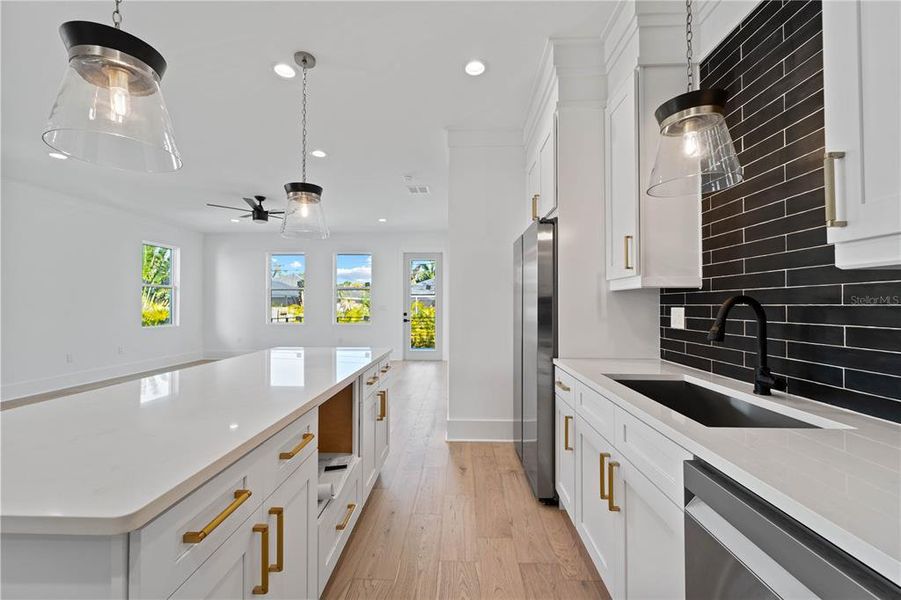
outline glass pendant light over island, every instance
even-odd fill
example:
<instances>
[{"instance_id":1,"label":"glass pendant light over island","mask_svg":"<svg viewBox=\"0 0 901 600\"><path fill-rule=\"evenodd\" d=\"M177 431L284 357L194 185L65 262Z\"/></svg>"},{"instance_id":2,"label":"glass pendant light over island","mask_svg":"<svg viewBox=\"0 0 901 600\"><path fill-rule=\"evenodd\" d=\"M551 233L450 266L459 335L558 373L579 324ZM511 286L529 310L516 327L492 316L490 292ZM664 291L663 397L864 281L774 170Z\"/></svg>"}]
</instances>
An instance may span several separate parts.
<instances>
[{"instance_id":1,"label":"glass pendant light over island","mask_svg":"<svg viewBox=\"0 0 901 600\"><path fill-rule=\"evenodd\" d=\"M714 192L726 189L743 181L743 170L740 164L724 117L728 91L721 89L705 89L693 90L692 39L692 19L691 0L686 0L687 17L686 24L688 91L665 102L655 112L661 134L647 192L650 196L673 197Z\"/></svg>"},{"instance_id":2,"label":"glass pendant light over island","mask_svg":"<svg viewBox=\"0 0 901 600\"><path fill-rule=\"evenodd\" d=\"M111 26L85 21L72 21L61 24L60 34L68 53L68 65L42 137L47 145L64 155L103 166L153 173L175 171L183 165L175 143L171 121L159 84L168 64L160 53L144 41L120 29L122 19L119 9L120 0L116 0Z\"/></svg>"},{"instance_id":3,"label":"glass pendant light over island","mask_svg":"<svg viewBox=\"0 0 901 600\"><path fill-rule=\"evenodd\" d=\"M325 239L329 234L321 204L322 187L306 181L307 137L306 125L307 119L307 71L316 65L315 57L307 52L299 51L294 54L295 61L302 70L302 150L301 155L302 181L284 184L288 200L281 231L282 238L294 238Z\"/></svg>"}]
</instances>

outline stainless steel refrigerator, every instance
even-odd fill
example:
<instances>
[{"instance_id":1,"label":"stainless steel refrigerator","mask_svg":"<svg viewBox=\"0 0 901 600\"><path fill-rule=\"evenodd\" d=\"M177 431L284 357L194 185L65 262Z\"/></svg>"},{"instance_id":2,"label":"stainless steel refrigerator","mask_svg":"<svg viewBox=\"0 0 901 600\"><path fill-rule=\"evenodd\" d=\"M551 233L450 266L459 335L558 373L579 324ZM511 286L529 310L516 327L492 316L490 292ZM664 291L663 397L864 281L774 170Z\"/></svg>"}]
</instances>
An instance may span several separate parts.
<instances>
[{"instance_id":1,"label":"stainless steel refrigerator","mask_svg":"<svg viewBox=\"0 0 901 600\"><path fill-rule=\"evenodd\" d=\"M514 433L515 447L536 497L547 502L555 501L554 419L553 359L557 354L556 251L556 219L535 221L514 244Z\"/></svg>"}]
</instances>

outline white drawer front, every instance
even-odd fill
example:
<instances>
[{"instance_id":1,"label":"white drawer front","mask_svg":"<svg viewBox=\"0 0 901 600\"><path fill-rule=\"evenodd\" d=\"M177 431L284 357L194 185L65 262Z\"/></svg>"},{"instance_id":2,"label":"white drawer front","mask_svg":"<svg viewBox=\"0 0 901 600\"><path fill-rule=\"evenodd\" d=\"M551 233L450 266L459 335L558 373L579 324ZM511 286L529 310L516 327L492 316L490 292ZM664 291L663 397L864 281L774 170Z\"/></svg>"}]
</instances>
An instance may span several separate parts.
<instances>
[{"instance_id":1,"label":"white drawer front","mask_svg":"<svg viewBox=\"0 0 901 600\"><path fill-rule=\"evenodd\" d=\"M574 396L576 385L576 380L570 375L558 367L555 367L555 379L554 384L555 390L555 394L560 397L571 406L574 406Z\"/></svg>"},{"instance_id":2,"label":"white drawer front","mask_svg":"<svg viewBox=\"0 0 901 600\"><path fill-rule=\"evenodd\" d=\"M167 597L193 573L260 505L265 497L265 476L260 453L254 451L209 481L143 528L129 534L129 598L154 598ZM205 531L209 531L197 542L185 542L185 533ZM217 526L213 526L226 513Z\"/></svg>"},{"instance_id":3,"label":"white drawer front","mask_svg":"<svg viewBox=\"0 0 901 600\"><path fill-rule=\"evenodd\" d=\"M339 496L331 501L319 519L318 525L319 535L319 594L321 595L339 558L362 509L363 500L360 461L356 461L354 470L349 476Z\"/></svg>"},{"instance_id":4,"label":"white drawer front","mask_svg":"<svg viewBox=\"0 0 901 600\"><path fill-rule=\"evenodd\" d=\"M318 407L308 412L274 436L253 452L260 454L263 467L265 471L264 498L270 494L302 463L317 452L318 438Z\"/></svg>"},{"instance_id":5,"label":"white drawer front","mask_svg":"<svg viewBox=\"0 0 901 600\"><path fill-rule=\"evenodd\" d=\"M691 459L693 455L677 444L621 408L616 407L615 412L616 431L614 441L616 448L640 471L677 505L682 506L684 493L683 486L683 461Z\"/></svg>"},{"instance_id":6,"label":"white drawer front","mask_svg":"<svg viewBox=\"0 0 901 600\"><path fill-rule=\"evenodd\" d=\"M361 378L361 383L362 393L364 397L368 397L378 391L381 375L378 364L365 371Z\"/></svg>"},{"instance_id":7,"label":"white drawer front","mask_svg":"<svg viewBox=\"0 0 901 600\"><path fill-rule=\"evenodd\" d=\"M610 440L614 440L614 411L615 405L610 401L578 381L575 388L578 392L578 402L577 409L601 435Z\"/></svg>"}]
</instances>

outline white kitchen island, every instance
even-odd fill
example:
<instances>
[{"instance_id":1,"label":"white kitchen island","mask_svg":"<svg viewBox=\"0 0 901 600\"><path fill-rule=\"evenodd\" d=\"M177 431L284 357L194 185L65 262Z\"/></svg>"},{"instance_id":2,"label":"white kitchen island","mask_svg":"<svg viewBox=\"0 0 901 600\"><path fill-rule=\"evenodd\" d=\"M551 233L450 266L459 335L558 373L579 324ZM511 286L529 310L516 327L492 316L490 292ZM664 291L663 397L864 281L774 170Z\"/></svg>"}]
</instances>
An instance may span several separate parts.
<instances>
[{"instance_id":1,"label":"white kitchen island","mask_svg":"<svg viewBox=\"0 0 901 600\"><path fill-rule=\"evenodd\" d=\"M0 518L3 567L0 594L5 598L224 598L247 597L304 598L320 595L342 551L388 452L390 350L385 348L324 348L279 347L4 411L0 417ZM349 467L321 475L320 456L343 458ZM323 500L316 491L321 477L335 483Z\"/></svg>"}]
</instances>

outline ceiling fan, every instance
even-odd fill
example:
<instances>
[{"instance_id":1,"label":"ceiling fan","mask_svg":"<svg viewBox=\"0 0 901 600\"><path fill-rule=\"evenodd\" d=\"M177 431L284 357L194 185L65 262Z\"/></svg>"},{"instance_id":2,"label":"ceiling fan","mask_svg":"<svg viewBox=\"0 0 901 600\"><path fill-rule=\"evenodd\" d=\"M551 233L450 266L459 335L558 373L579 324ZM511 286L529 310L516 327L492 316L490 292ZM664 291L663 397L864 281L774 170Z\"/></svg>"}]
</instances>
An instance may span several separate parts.
<instances>
[{"instance_id":1,"label":"ceiling fan","mask_svg":"<svg viewBox=\"0 0 901 600\"><path fill-rule=\"evenodd\" d=\"M263 208L262 204L266 197L257 194L253 199L245 197L242 199L250 206L250 210L242 208L207 203L207 206L241 211L247 213L240 218L252 217L253 222L258 223L267 223L270 217L278 219L284 218L276 215L282 215L285 211L269 211Z\"/></svg>"}]
</instances>

